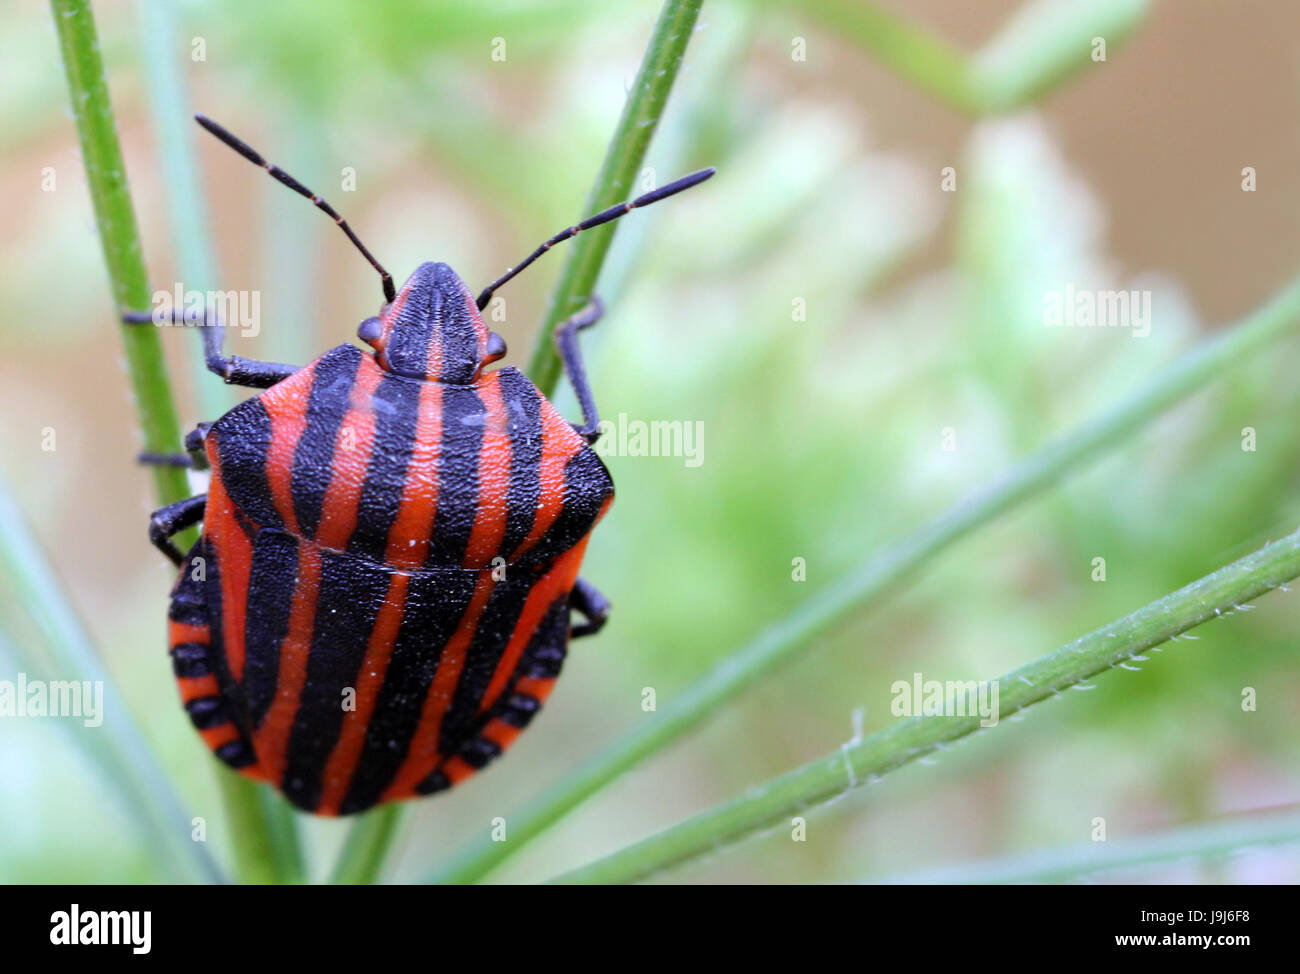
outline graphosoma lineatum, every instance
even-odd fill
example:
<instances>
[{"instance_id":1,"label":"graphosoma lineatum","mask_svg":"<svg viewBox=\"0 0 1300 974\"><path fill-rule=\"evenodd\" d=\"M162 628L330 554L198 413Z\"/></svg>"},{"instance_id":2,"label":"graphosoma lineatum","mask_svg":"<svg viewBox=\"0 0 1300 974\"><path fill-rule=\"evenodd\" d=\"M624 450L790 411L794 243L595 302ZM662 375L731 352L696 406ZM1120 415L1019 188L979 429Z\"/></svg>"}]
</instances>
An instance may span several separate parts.
<instances>
[{"instance_id":1,"label":"graphosoma lineatum","mask_svg":"<svg viewBox=\"0 0 1300 974\"><path fill-rule=\"evenodd\" d=\"M150 523L150 539L181 568L168 611L170 654L185 709L208 747L230 767L276 787L300 808L327 816L445 790L472 774L508 748L547 698L565 657L568 639L597 632L610 606L578 573L590 532L612 503L613 482L593 448L599 421L580 356L576 332L598 321L602 306L597 298L555 332L561 359L583 412L583 425L567 423L528 378L511 366L485 372L507 349L480 316L495 290L561 240L697 184L714 173L704 169L559 232L475 298L446 263L422 263L397 292L390 277L331 206L219 125L198 115L201 126L331 216L382 277L385 301L378 315L361 321L357 334L374 351L343 343L301 368L224 355L221 324L209 313L188 320L179 308L169 314L202 328L208 368L229 383L263 390L187 436L185 455L143 455L143 461L211 467L209 492L155 511ZM200 538L184 558L169 538L202 521ZM152 312L124 314L129 324L153 321ZM571 627L574 610L587 621Z\"/></svg>"}]
</instances>

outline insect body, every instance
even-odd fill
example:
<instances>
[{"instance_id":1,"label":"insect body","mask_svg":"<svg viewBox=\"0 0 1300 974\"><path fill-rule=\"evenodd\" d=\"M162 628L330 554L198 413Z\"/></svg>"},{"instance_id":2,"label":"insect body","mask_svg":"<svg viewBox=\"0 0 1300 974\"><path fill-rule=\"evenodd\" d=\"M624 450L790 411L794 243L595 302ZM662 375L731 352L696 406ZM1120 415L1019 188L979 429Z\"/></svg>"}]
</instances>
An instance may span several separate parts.
<instances>
[{"instance_id":1,"label":"insect body","mask_svg":"<svg viewBox=\"0 0 1300 974\"><path fill-rule=\"evenodd\" d=\"M505 354L505 342L485 327L480 312L494 290L559 240L707 178L709 169L563 231L480 295L478 301L446 263L423 263L399 290L329 206L215 123L199 118L205 128L332 214L384 278L386 301L378 316L363 320L357 334L373 351L340 344L302 369L222 355L220 325L202 320L209 367L227 380L264 390L187 437L188 462L212 468L209 492L155 512L150 538L182 568L170 600L170 653L185 709L207 744L228 766L278 787L296 806L322 814L345 814L446 789L483 767L511 744L547 698L565 656L568 639L598 631L609 605L578 573L590 532L612 503L613 481L593 449L598 421L575 337L600 316L597 299L559 328L555 339L585 415L581 427L566 422L528 378L514 368L484 369ZM168 539L201 519L202 534L186 557ZM179 458L149 456L151 462L181 462ZM571 627L572 611L586 620Z\"/></svg>"}]
</instances>

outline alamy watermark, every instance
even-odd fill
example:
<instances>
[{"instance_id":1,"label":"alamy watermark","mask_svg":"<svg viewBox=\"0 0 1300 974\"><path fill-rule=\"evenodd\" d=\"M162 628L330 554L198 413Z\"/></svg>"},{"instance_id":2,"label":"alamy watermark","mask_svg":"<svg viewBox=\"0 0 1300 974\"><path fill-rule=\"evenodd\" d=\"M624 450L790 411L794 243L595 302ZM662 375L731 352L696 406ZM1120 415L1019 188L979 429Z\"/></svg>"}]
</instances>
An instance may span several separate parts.
<instances>
[{"instance_id":1,"label":"alamy watermark","mask_svg":"<svg viewBox=\"0 0 1300 974\"><path fill-rule=\"evenodd\" d=\"M50 717L81 718L86 727L94 728L103 725L103 698L104 690L102 681L49 681L37 679L29 680L26 673L20 672L15 680L0 680L0 717Z\"/></svg>"},{"instance_id":2,"label":"alamy watermark","mask_svg":"<svg viewBox=\"0 0 1300 974\"><path fill-rule=\"evenodd\" d=\"M201 323L205 318L208 323L238 329L242 337L255 338L260 332L260 291L229 290L200 291L186 288L178 281L171 291L159 290L152 295L154 324L160 327Z\"/></svg>"},{"instance_id":3,"label":"alamy watermark","mask_svg":"<svg viewBox=\"0 0 1300 974\"><path fill-rule=\"evenodd\" d=\"M1043 320L1047 327L1075 327L1130 328L1132 337L1145 337L1150 333L1152 292L1148 290L1103 290L1077 289L1073 283L1067 283L1063 289L1045 291L1043 301Z\"/></svg>"},{"instance_id":4,"label":"alamy watermark","mask_svg":"<svg viewBox=\"0 0 1300 974\"><path fill-rule=\"evenodd\" d=\"M54 945L105 945L129 946L134 954L148 954L151 949L151 911L132 910L110 911L83 910L74 902L67 911L55 911L50 917L50 943Z\"/></svg>"},{"instance_id":5,"label":"alamy watermark","mask_svg":"<svg viewBox=\"0 0 1300 974\"><path fill-rule=\"evenodd\" d=\"M981 727L997 726L999 715L999 681L954 681L926 680L920 672L915 672L910 680L898 680L891 684L891 713L898 717L931 716L966 717L979 716Z\"/></svg>"},{"instance_id":6,"label":"alamy watermark","mask_svg":"<svg viewBox=\"0 0 1300 974\"><path fill-rule=\"evenodd\" d=\"M602 420L597 427L600 437L592 447L600 456L661 457L682 457L686 467L699 467L703 462L704 439L703 420L633 420L625 413L619 413L616 420Z\"/></svg>"}]
</instances>

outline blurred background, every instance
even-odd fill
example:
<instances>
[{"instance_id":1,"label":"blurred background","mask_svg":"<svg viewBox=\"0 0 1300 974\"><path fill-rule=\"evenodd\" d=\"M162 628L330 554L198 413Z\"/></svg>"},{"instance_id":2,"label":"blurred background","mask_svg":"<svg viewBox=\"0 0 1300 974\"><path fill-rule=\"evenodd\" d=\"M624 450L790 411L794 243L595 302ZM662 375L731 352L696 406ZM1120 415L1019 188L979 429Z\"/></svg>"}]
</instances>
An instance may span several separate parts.
<instances>
[{"instance_id":1,"label":"blurred background","mask_svg":"<svg viewBox=\"0 0 1300 974\"><path fill-rule=\"evenodd\" d=\"M703 423L702 458L607 456L619 497L591 544L584 573L614 601L613 621L597 639L577 643L544 714L504 759L451 793L415 806L389 876L412 881L642 720L642 688L654 687L661 707L711 665L871 555L1142 384L1181 353L1262 303L1300 271L1300 10L1282 0L1155 2L1133 36L1022 112L974 121L887 70L817 5L708 1L647 163L658 183L705 164L720 168L708 185L623 222L601 283L610 313L585 346L603 416ZM374 274L326 218L195 128L194 189L212 216L208 241L173 235L157 125L150 65L177 58L191 106L223 122L332 202L400 281L422 260L446 260L476 289L579 217L661 3L457 3L233 0L177 3L171 38L146 30L136 2L94 4L152 285L259 291L262 333L233 343L239 354L299 363L344 340L381 300ZM614 784L496 874L498 880L535 881L604 854L834 748L854 732L888 726L895 679L990 679L1293 530L1300 518L1300 348L1290 339L1240 364L1086 471L959 544L880 609L835 630L664 753ZM910 766L811 814L805 843L779 828L667 876L683 882L794 882L875 879L1087 841L1099 816L1113 839L1300 800L1299 594L1275 594L1129 671L1114 671L929 763ZM7 2L0 42L0 307L0 466L168 774L220 853L226 840L212 762L179 707L165 654L164 617L173 571L145 540L151 482L131 460L140 443L49 12L43 3ZM0 879L13 882L157 880L155 854L94 766L54 721L0 719ZM1150 291L1151 331L1044 327L1044 293L1065 287ZM1020 1L883 0L879 5L971 52L997 35ZM1105 874L1102 882L1296 881L1300 859L1293 845L1206 863L1159 865ZM553 254L504 290L509 362L524 364L565 255ZM238 399L199 369L196 340L164 333L185 430ZM314 872L326 869L346 824L303 821ZM184 279L179 255L209 244L215 280ZM12 645L0 648L0 679L22 668ZM1242 712L1242 688L1258 688L1258 711ZM555 401L568 416L579 415L567 389ZM1242 450L1242 428L1257 430L1257 450ZM1242 191L1243 168L1256 170L1257 191ZM57 174L56 191L39 190L46 166ZM57 430L57 450L42 450L43 429Z\"/></svg>"}]
</instances>

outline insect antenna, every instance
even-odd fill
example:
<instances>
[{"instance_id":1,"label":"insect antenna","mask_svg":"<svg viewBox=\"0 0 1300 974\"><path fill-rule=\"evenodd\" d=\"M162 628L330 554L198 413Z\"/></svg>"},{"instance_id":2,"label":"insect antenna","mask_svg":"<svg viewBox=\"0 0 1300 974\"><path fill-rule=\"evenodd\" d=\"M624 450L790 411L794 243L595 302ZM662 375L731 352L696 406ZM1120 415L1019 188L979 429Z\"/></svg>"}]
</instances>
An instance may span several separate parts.
<instances>
[{"instance_id":1,"label":"insect antenna","mask_svg":"<svg viewBox=\"0 0 1300 974\"><path fill-rule=\"evenodd\" d=\"M395 297L396 293L392 277L363 244L348 224L326 201L278 166L268 162L260 153L217 123L201 114L196 114L195 119L203 128L252 163L264 169L275 179L303 197L307 198L318 208L332 218L371 265L380 274L385 300L391 302Z\"/></svg>"},{"instance_id":2,"label":"insect antenna","mask_svg":"<svg viewBox=\"0 0 1300 974\"><path fill-rule=\"evenodd\" d=\"M617 204L590 217L556 234L540 245L526 258L484 289L477 298L477 306L481 311L491 299L496 290L521 272L555 245L574 236L580 232L612 221L637 208L651 204L699 184L714 175L716 170L710 167L690 174L670 183L646 193L628 202Z\"/></svg>"}]
</instances>

